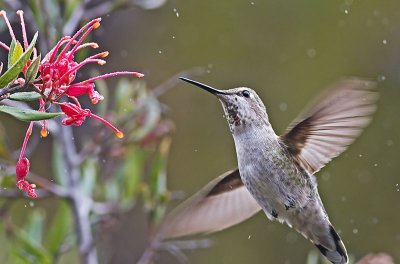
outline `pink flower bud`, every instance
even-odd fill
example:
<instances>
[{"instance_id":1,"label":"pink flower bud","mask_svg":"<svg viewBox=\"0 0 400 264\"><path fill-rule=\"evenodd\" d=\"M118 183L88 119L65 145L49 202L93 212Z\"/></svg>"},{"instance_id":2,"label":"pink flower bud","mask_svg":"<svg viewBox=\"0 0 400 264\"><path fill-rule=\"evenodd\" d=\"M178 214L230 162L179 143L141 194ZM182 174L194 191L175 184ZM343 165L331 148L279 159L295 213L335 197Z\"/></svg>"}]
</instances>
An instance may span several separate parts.
<instances>
[{"instance_id":1,"label":"pink flower bud","mask_svg":"<svg viewBox=\"0 0 400 264\"><path fill-rule=\"evenodd\" d=\"M17 181L23 180L25 178L29 171L30 164L29 160L26 157L22 157L18 162L16 166L16 169Z\"/></svg>"}]
</instances>

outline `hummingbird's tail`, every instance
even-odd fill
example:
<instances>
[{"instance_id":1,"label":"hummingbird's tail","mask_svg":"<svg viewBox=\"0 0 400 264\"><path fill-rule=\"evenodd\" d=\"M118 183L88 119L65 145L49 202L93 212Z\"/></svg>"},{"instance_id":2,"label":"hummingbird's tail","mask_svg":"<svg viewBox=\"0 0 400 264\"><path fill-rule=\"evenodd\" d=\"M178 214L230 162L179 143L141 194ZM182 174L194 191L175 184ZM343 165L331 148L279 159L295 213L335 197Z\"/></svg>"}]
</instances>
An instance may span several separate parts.
<instances>
[{"instance_id":1,"label":"hummingbird's tail","mask_svg":"<svg viewBox=\"0 0 400 264\"><path fill-rule=\"evenodd\" d=\"M324 237L326 238L320 241L323 241L327 239L329 240L333 240L334 244L334 245L333 249L332 247L329 248L320 243L313 241L315 245L319 250L328 260L334 264L344 264L348 263L348 258L346 250L344 245L341 239L335 230L332 225L329 225L329 234L324 235L328 235L330 237Z\"/></svg>"}]
</instances>

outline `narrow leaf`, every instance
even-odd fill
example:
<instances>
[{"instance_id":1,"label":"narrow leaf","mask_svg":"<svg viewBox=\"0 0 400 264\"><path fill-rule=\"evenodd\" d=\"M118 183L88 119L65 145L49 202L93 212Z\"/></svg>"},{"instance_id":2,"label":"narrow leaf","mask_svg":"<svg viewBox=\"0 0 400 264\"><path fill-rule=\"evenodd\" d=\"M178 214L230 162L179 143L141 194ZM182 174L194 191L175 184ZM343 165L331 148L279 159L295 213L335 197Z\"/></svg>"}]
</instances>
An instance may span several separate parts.
<instances>
[{"instance_id":1,"label":"narrow leaf","mask_svg":"<svg viewBox=\"0 0 400 264\"><path fill-rule=\"evenodd\" d=\"M10 49L8 55L8 64L7 68L9 69L12 65L12 57L14 52L15 46L16 48L16 43L15 39L12 39L12 41L10 45Z\"/></svg>"},{"instance_id":2,"label":"narrow leaf","mask_svg":"<svg viewBox=\"0 0 400 264\"><path fill-rule=\"evenodd\" d=\"M50 113L33 110L14 107L2 105L0 107L0 112L3 112L13 116L14 117L22 121L36 121L54 118L64 113L60 112L56 113Z\"/></svg>"},{"instance_id":3,"label":"narrow leaf","mask_svg":"<svg viewBox=\"0 0 400 264\"><path fill-rule=\"evenodd\" d=\"M26 63L30 57L34 48L37 39L38 33L35 33L35 34L28 48L19 58L1 77L0 75L0 88L2 88L9 84L12 81L17 77Z\"/></svg>"},{"instance_id":4,"label":"narrow leaf","mask_svg":"<svg viewBox=\"0 0 400 264\"><path fill-rule=\"evenodd\" d=\"M39 68L41 60L41 56L39 53L39 56L34 59L31 63L26 72L26 84L29 84L34 81L37 75Z\"/></svg>"},{"instance_id":5,"label":"narrow leaf","mask_svg":"<svg viewBox=\"0 0 400 264\"><path fill-rule=\"evenodd\" d=\"M23 53L23 48L21 44L19 43L21 42L16 41L16 45L11 58L11 65L10 67L15 64L18 59L20 58Z\"/></svg>"},{"instance_id":6,"label":"narrow leaf","mask_svg":"<svg viewBox=\"0 0 400 264\"><path fill-rule=\"evenodd\" d=\"M61 203L58 207L57 211L50 225L47 230L47 238L46 249L54 256L56 256L60 249L69 232L71 232L71 227L72 223L71 220L71 216L68 208L65 203Z\"/></svg>"},{"instance_id":7,"label":"narrow leaf","mask_svg":"<svg viewBox=\"0 0 400 264\"><path fill-rule=\"evenodd\" d=\"M8 99L16 101L25 101L25 102L29 101L33 101L37 100L41 98L41 96L39 93L35 92L18 92L20 93L11 94L9 98Z\"/></svg>"}]
</instances>

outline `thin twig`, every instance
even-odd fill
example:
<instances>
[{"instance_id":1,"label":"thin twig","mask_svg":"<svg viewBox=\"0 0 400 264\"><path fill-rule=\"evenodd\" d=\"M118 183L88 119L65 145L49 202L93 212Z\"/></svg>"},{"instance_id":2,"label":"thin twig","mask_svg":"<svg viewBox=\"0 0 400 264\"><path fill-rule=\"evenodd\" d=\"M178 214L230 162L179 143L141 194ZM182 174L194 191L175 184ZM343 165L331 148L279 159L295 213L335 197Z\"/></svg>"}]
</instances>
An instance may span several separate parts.
<instances>
[{"instance_id":1,"label":"thin twig","mask_svg":"<svg viewBox=\"0 0 400 264\"><path fill-rule=\"evenodd\" d=\"M70 202L74 218L75 225L75 229L78 239L81 262L84 264L98 264L97 253L91 228L90 216L92 205L92 200L82 194L79 183L81 175L79 166L74 163L76 163L73 158L77 155L76 147L73 138L72 128L68 126L61 128L60 135L56 137L57 143L61 145L61 149L63 157L60 161L64 163L64 166L69 175L66 188L70 191Z\"/></svg>"}]
</instances>

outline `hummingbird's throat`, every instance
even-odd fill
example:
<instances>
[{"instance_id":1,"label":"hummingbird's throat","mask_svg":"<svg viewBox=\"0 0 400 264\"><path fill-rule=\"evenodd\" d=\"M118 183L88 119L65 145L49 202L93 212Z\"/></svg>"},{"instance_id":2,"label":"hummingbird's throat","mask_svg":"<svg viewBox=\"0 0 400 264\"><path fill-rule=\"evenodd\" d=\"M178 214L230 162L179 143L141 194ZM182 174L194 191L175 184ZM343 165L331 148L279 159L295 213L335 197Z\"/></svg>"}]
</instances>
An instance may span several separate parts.
<instances>
[{"instance_id":1,"label":"hummingbird's throat","mask_svg":"<svg viewBox=\"0 0 400 264\"><path fill-rule=\"evenodd\" d=\"M240 116L238 112L238 106L233 104L226 104L222 103L223 105L224 110L226 118L231 129L231 132L234 127L237 127L243 124L244 122Z\"/></svg>"}]
</instances>

